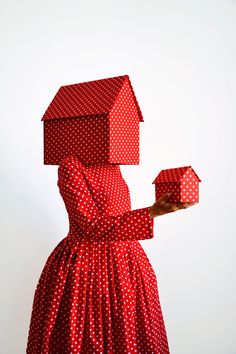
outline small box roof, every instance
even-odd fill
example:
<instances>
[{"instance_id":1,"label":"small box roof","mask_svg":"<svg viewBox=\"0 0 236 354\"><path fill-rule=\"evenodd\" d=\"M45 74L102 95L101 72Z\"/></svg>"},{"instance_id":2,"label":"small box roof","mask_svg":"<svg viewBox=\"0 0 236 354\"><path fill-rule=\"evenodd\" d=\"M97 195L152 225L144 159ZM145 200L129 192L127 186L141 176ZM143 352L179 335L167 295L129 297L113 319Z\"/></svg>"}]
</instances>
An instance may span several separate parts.
<instances>
[{"instance_id":1,"label":"small box roof","mask_svg":"<svg viewBox=\"0 0 236 354\"><path fill-rule=\"evenodd\" d=\"M161 170L160 172L152 183L152 184L156 183L169 182L181 182L181 181L183 177L190 168L194 173L199 182L201 182L200 178L198 176L191 166L185 166L181 167L173 168Z\"/></svg>"},{"instance_id":2,"label":"small box roof","mask_svg":"<svg viewBox=\"0 0 236 354\"><path fill-rule=\"evenodd\" d=\"M44 121L61 118L78 117L101 115L108 114L111 110L125 82L128 81L136 106L140 121L144 121L143 116L138 103L133 89L128 75L119 76L91 81L68 85L61 86L51 102L41 120Z\"/></svg>"}]
</instances>

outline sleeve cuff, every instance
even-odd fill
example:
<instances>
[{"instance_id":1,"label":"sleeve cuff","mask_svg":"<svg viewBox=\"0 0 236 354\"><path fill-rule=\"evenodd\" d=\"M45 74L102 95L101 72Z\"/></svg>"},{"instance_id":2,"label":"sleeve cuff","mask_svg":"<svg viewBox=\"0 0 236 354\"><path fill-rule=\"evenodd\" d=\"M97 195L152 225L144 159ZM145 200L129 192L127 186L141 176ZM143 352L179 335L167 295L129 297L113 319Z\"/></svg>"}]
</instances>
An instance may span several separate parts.
<instances>
[{"instance_id":1,"label":"sleeve cuff","mask_svg":"<svg viewBox=\"0 0 236 354\"><path fill-rule=\"evenodd\" d=\"M134 210L134 217L136 217L139 225L138 235L137 235L139 240L141 240L150 239L154 237L154 218L152 217L151 216L149 207L145 207L143 208Z\"/></svg>"}]
</instances>

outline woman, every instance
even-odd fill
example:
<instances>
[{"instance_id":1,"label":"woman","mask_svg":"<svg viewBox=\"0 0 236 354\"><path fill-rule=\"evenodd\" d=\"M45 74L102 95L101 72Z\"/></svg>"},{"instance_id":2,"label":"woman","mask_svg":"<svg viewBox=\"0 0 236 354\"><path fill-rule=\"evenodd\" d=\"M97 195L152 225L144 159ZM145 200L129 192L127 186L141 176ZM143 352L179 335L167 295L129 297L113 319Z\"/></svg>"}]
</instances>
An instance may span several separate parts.
<instances>
[{"instance_id":1,"label":"woman","mask_svg":"<svg viewBox=\"0 0 236 354\"><path fill-rule=\"evenodd\" d=\"M140 108L128 75L120 76L62 86L58 91L42 118L44 122L44 164L58 164L58 187L68 213L69 223L69 231L66 237L62 239L50 254L42 271L35 291L26 352L30 354L94 354L98 353L115 354L169 354L168 341L160 304L156 276L148 258L139 241L153 238L154 217L185 208L193 204L174 204L167 201L170 196L165 195L151 206L132 210L129 189L120 171L120 164L134 165L139 163L139 124L144 121Z\"/></svg>"},{"instance_id":2,"label":"woman","mask_svg":"<svg viewBox=\"0 0 236 354\"><path fill-rule=\"evenodd\" d=\"M67 236L61 240L49 256L44 267L35 291L26 354L108 353L121 354L130 353L149 354L169 354L168 341L160 304L156 276L147 256L139 241L153 238L153 218L191 206L197 203L168 203L170 195L166 194L151 206L132 210L129 189L122 175L118 164L101 163L90 165L82 162L77 155L70 155L62 160L58 168L58 187L65 204L69 219L69 231Z\"/></svg>"}]
</instances>

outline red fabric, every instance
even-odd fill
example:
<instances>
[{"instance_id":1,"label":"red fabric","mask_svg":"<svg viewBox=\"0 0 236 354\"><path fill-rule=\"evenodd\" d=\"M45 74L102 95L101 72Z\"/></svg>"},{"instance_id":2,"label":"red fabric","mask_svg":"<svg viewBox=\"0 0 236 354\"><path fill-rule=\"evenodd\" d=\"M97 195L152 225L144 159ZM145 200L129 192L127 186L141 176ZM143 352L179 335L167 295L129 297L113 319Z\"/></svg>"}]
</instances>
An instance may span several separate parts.
<instances>
[{"instance_id":1,"label":"red fabric","mask_svg":"<svg viewBox=\"0 0 236 354\"><path fill-rule=\"evenodd\" d=\"M61 86L48 107L41 120L45 121L63 118L74 117L80 117L96 115L107 113L107 114L111 111L123 85L127 83L131 90L133 98L140 121L144 121L143 116L128 75L121 75L123 76L118 76L74 84Z\"/></svg>"},{"instance_id":2,"label":"red fabric","mask_svg":"<svg viewBox=\"0 0 236 354\"><path fill-rule=\"evenodd\" d=\"M70 155L77 155L81 161L92 164L102 163L119 164L139 164L139 123L144 121L138 102L128 75L124 75L115 77L62 86L57 92L42 118L44 131L44 164L51 165L59 165L62 159Z\"/></svg>"},{"instance_id":3,"label":"red fabric","mask_svg":"<svg viewBox=\"0 0 236 354\"><path fill-rule=\"evenodd\" d=\"M155 184L155 199L156 201L162 196L167 193L171 193L171 196L169 200L170 203L176 203L180 202L184 203L187 202L199 202L199 183L201 180L191 166L180 167L167 169L161 171L152 183Z\"/></svg>"},{"instance_id":4,"label":"red fabric","mask_svg":"<svg viewBox=\"0 0 236 354\"><path fill-rule=\"evenodd\" d=\"M156 276L151 264L139 241L153 238L153 221L148 207L131 210L129 189L121 173L119 165L83 165L75 155L62 160L58 170L58 187L69 216L69 231L67 236L59 242L49 256L43 269L35 290L26 353L30 354L63 354L80 353L84 354L95 353L122 354L129 353L149 354L168 354L169 350L166 332L160 303Z\"/></svg>"}]
</instances>

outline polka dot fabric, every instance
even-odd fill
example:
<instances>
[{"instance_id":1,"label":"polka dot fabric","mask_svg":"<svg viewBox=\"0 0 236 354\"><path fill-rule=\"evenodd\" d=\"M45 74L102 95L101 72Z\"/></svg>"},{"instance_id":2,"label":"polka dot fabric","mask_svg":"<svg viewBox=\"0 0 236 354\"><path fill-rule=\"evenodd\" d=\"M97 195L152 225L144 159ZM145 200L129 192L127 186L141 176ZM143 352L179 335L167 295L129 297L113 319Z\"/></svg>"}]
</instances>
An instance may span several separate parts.
<instances>
[{"instance_id":1,"label":"polka dot fabric","mask_svg":"<svg viewBox=\"0 0 236 354\"><path fill-rule=\"evenodd\" d=\"M60 88L47 109L42 119L44 123L44 164L59 164L62 159L69 155L74 154L80 157L82 161L92 164L100 162L123 164L139 164L139 123L144 121L141 111L128 75L114 77L64 86Z\"/></svg>"},{"instance_id":2,"label":"polka dot fabric","mask_svg":"<svg viewBox=\"0 0 236 354\"><path fill-rule=\"evenodd\" d=\"M124 83L128 81L131 87L131 84L128 75L114 77L96 80L69 85L62 86L58 91L45 113L42 120L49 120L61 118L72 117L86 116L109 113L113 106ZM140 121L143 121L143 117L133 90L130 86L133 95L140 119Z\"/></svg>"},{"instance_id":3,"label":"polka dot fabric","mask_svg":"<svg viewBox=\"0 0 236 354\"><path fill-rule=\"evenodd\" d=\"M130 84L129 80L125 80L119 94L118 98L114 104L111 111L109 115L111 121L109 135L110 161L113 163L117 163L126 164L124 163L139 164L139 124L140 116L138 115L136 101L132 98L134 97L131 90L132 86Z\"/></svg>"},{"instance_id":4,"label":"polka dot fabric","mask_svg":"<svg viewBox=\"0 0 236 354\"><path fill-rule=\"evenodd\" d=\"M144 250L138 240L153 239L153 220L150 216L149 207L132 210L129 189L121 173L119 165L107 164L92 165L83 163L77 156L72 155L63 159L58 168L58 187L68 213L69 229L67 236L58 243L49 256L38 281L34 296L26 353L31 354L91 354L101 353L116 354L168 354L169 350L166 332L160 302L156 275Z\"/></svg>"},{"instance_id":5,"label":"polka dot fabric","mask_svg":"<svg viewBox=\"0 0 236 354\"><path fill-rule=\"evenodd\" d=\"M167 192L171 192L172 193L171 197L169 201L172 202L199 202L199 185L200 179L192 168L191 166L185 166L183 167L173 168L162 170L155 179L152 183L155 184L155 199L157 200Z\"/></svg>"}]
</instances>

